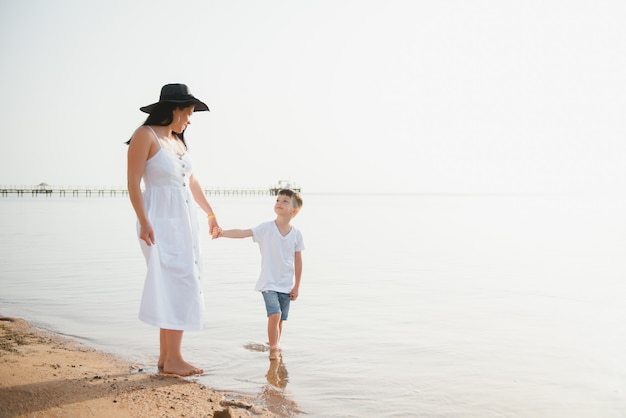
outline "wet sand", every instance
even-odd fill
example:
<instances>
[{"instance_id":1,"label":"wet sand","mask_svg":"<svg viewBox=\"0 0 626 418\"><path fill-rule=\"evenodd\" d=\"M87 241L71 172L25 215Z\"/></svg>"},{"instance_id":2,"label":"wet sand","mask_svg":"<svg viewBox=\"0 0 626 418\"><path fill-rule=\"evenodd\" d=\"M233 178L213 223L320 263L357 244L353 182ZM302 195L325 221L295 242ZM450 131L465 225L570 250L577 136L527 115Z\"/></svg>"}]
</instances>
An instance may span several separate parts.
<instances>
[{"instance_id":1,"label":"wet sand","mask_svg":"<svg viewBox=\"0 0 626 418\"><path fill-rule=\"evenodd\" d=\"M141 367L121 360L69 339L37 329L24 320L0 315L0 417L216 417L255 417L264 418L284 416L263 406L253 404L253 399L243 395L220 391L202 386L193 379L144 372Z\"/></svg>"}]
</instances>

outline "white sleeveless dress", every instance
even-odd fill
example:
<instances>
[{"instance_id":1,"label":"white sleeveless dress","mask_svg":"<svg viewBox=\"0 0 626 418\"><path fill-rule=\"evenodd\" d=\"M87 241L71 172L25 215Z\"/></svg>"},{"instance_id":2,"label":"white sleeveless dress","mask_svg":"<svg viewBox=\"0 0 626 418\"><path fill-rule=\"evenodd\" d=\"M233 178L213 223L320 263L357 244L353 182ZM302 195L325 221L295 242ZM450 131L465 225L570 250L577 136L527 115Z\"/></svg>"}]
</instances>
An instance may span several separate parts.
<instances>
[{"instance_id":1,"label":"white sleeveless dress","mask_svg":"<svg viewBox=\"0 0 626 418\"><path fill-rule=\"evenodd\" d=\"M161 328L175 330L196 330L203 329L204 303L201 285L202 269L199 244L199 228L195 201L189 187L189 179L192 172L191 160L188 152L180 156L163 148L154 130L150 128L154 134L161 148L155 155L146 162L143 180L145 188L143 194L144 206L154 231L156 243L149 247L140 239L141 247L146 260L147 270L138 319L148 324Z\"/></svg>"}]
</instances>

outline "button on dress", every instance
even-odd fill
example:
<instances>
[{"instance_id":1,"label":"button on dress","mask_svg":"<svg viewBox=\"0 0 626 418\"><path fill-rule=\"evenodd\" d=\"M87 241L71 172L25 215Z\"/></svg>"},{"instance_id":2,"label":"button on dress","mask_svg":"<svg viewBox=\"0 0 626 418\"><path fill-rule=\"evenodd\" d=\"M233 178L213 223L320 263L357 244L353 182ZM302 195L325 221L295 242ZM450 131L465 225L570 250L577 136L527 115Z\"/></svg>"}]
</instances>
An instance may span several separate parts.
<instances>
[{"instance_id":1,"label":"button on dress","mask_svg":"<svg viewBox=\"0 0 626 418\"><path fill-rule=\"evenodd\" d=\"M203 328L204 302L201 288L202 268L199 244L199 227L195 203L189 187L189 178L192 172L192 163L188 152L180 156L163 148L155 133L161 149L146 162L143 179L144 185L143 197L145 210L153 228L156 244L148 246L143 240L139 240L147 265L147 272L140 306L139 319L148 324L161 328L175 330L198 330ZM141 226L137 223L138 235Z\"/></svg>"}]
</instances>

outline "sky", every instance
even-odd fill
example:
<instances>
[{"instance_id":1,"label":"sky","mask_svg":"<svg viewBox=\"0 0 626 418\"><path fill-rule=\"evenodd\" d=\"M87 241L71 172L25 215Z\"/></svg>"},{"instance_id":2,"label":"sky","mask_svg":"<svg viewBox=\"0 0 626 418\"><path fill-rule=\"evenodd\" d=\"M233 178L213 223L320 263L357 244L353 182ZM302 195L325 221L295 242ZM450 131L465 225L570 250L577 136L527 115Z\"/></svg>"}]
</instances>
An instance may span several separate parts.
<instances>
[{"instance_id":1,"label":"sky","mask_svg":"<svg viewBox=\"0 0 626 418\"><path fill-rule=\"evenodd\" d=\"M157 101L162 84L185 83L212 111L195 113L186 134L197 177L205 188L266 188L281 179L289 179L310 193L543 193L589 191L623 192L626 181L626 157L626 2L619 0L444 0L227 0L110 0L97 2L80 0L0 0L0 116L3 127L0 156L0 185L126 186L126 141L146 117L138 108Z\"/></svg>"}]
</instances>

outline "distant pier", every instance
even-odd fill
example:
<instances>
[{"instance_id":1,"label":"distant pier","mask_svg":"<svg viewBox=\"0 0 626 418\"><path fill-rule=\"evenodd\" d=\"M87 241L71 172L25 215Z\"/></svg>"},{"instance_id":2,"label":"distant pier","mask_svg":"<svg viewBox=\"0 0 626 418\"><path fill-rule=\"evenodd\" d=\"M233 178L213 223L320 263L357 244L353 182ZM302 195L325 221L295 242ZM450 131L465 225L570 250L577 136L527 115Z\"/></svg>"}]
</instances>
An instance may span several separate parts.
<instances>
[{"instance_id":1,"label":"distant pier","mask_svg":"<svg viewBox=\"0 0 626 418\"><path fill-rule=\"evenodd\" d=\"M43 196L50 197L54 196L61 197L105 197L128 196L128 189L121 187L87 186L51 186L42 183L36 186L4 186L0 185L0 197L19 196L17 197L30 196L34 197ZM266 188L212 188L203 190L206 196L249 196L276 195L279 189L275 187L270 187ZM299 191L299 188L293 189Z\"/></svg>"},{"instance_id":2,"label":"distant pier","mask_svg":"<svg viewBox=\"0 0 626 418\"><path fill-rule=\"evenodd\" d=\"M88 197L95 196L123 196L128 194L127 190L123 188L107 187L77 187L73 186L55 187L49 187L7 186L0 186L0 196L7 197L11 195L20 196L20 197L29 195L34 197L37 196L46 196L51 197L54 195L64 197L68 196L75 197L84 196Z\"/></svg>"}]
</instances>

